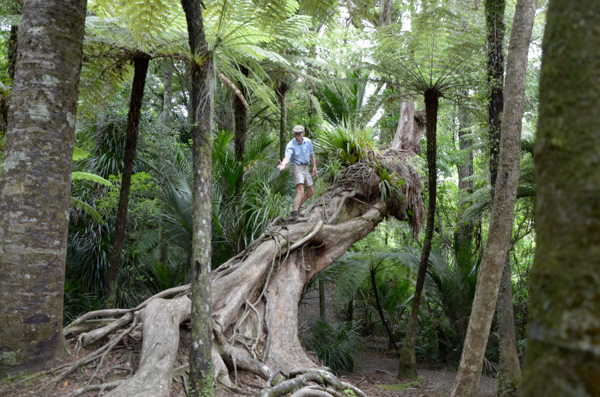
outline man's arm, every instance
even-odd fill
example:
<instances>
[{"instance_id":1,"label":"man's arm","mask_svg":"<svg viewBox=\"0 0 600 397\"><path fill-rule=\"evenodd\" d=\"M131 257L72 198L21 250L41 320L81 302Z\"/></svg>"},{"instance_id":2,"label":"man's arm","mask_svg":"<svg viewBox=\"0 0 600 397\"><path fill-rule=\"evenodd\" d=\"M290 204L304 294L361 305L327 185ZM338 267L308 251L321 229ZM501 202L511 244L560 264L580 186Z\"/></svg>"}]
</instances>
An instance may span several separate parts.
<instances>
[{"instance_id":1,"label":"man's arm","mask_svg":"<svg viewBox=\"0 0 600 397\"><path fill-rule=\"evenodd\" d=\"M317 178L317 171L316 158L314 154L310 156L310 159L313 166L312 171L313 177Z\"/></svg>"},{"instance_id":2,"label":"man's arm","mask_svg":"<svg viewBox=\"0 0 600 397\"><path fill-rule=\"evenodd\" d=\"M284 171L286 167L286 165L290 162L290 158L286 157L284 157L283 161L281 160L279 160L279 164L277 168L281 171Z\"/></svg>"}]
</instances>

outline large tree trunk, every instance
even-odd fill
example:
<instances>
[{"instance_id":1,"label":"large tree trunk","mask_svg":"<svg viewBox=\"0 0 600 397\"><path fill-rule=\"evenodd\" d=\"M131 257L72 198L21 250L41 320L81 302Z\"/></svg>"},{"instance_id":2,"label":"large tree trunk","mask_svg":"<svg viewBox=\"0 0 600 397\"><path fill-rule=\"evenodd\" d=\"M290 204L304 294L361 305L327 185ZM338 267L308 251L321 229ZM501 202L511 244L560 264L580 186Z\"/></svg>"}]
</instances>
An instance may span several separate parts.
<instances>
[{"instance_id":1,"label":"large tree trunk","mask_svg":"<svg viewBox=\"0 0 600 397\"><path fill-rule=\"evenodd\" d=\"M0 320L0 375L43 366L65 350L62 333L63 301L72 155L74 137L78 82L80 74L86 5L86 0L28 0L24 5L5 145L0 192Z\"/></svg>"},{"instance_id":2,"label":"large tree trunk","mask_svg":"<svg viewBox=\"0 0 600 397\"><path fill-rule=\"evenodd\" d=\"M120 194L119 198L113 245L111 256L108 282L107 307L114 307L116 300L117 286L117 282L121 259L121 254L125 239L125 231L127 216L132 173L137 143L146 76L150 58L144 54L138 54L134 60L134 75L129 106L126 135L126 141L124 151L124 164L122 174Z\"/></svg>"},{"instance_id":3,"label":"large tree trunk","mask_svg":"<svg viewBox=\"0 0 600 397\"><path fill-rule=\"evenodd\" d=\"M194 194L193 202L192 273L191 292L192 296L191 319L190 377L193 397L214 395L212 349L211 290L211 263L212 249L211 245L212 227L212 135L214 92L214 82L212 70L212 62L205 36L201 0L181 0L186 16L191 54L203 58L203 64L197 64L195 60L191 66L192 90L191 89L193 115L192 120Z\"/></svg>"},{"instance_id":4,"label":"large tree trunk","mask_svg":"<svg viewBox=\"0 0 600 397\"><path fill-rule=\"evenodd\" d=\"M431 251L435 217L437 184L437 167L436 163L437 149L437 117L440 93L435 88L430 88L425 93L426 115L427 147L428 173L428 193L429 201L428 205L427 224L415 290L413 298L408 330L403 343L400 356L398 379L417 379L416 366L416 353L417 327L420 303L427 270L429 256Z\"/></svg>"},{"instance_id":5,"label":"large tree trunk","mask_svg":"<svg viewBox=\"0 0 600 397\"><path fill-rule=\"evenodd\" d=\"M502 122L502 134L499 169L500 178L496 180L496 193L493 199L488 237L482 260L468 329L455 386L452 392L452 397L475 397L481 372L490 329L505 261L511 236L520 166L520 145L521 123L524 106L527 59L537 0L519 0L516 7L515 18L511 35L508 56L505 106Z\"/></svg>"},{"instance_id":6,"label":"large tree trunk","mask_svg":"<svg viewBox=\"0 0 600 397\"><path fill-rule=\"evenodd\" d=\"M596 105L600 100L600 70L596 67L600 62L600 37L597 32L600 21L600 3L596 1L551 0L548 10L546 30L544 36L540 87L539 124L535 149L536 171L536 211L537 229L535 258L531 273L531 292L530 315L522 392L523 396L600 396L600 351L598 335L600 320L600 306L598 302L600 287L600 156L600 115Z\"/></svg>"},{"instance_id":7,"label":"large tree trunk","mask_svg":"<svg viewBox=\"0 0 600 397\"><path fill-rule=\"evenodd\" d=\"M308 221L283 225L280 218L273 221L263 234L242 252L222 265L211 274L212 292L212 332L215 338L215 348L212 353L216 381L232 387L228 372L234 368L251 371L267 380L279 370L292 379L295 370L314 372L318 365L302 349L298 333L298 305L301 295L311 279L334 262L353 244L367 235L386 217L391 216L406 221L409 213L412 227L418 231L424 210L421 199L420 178L413 168L398 160L394 152L394 156L379 158L378 162L407 182L401 200L392 197L382 203L379 188L380 179L373 163L358 163L345 170L338 181L307 210ZM158 318L156 314L146 312L168 310L164 306L145 302L136 309L88 314L67 327L65 334L71 334L86 319L99 314L107 315L124 314L117 327L123 328L139 317L144 324L144 346L142 356L144 385L129 390L130 395L137 395L137 389L144 391L146 397L168 396L169 391L166 387L172 375L172 368L159 367L149 373L153 361L159 362L167 353L162 349L150 349L145 345L161 338L146 336L146 318ZM82 334L79 338L83 345L96 341L102 329ZM165 292L153 299L187 291L188 287L184 286ZM175 328L183 317L173 308L174 321L167 321ZM285 386L265 390L266 395L277 396ZM169 331L162 331L163 326L151 328L165 337ZM151 320L166 325L165 320ZM182 308L186 305L176 303L176 308ZM357 396L364 395L358 390L354 390ZM176 301L189 299L184 295ZM114 332L115 324L109 332Z\"/></svg>"}]
</instances>

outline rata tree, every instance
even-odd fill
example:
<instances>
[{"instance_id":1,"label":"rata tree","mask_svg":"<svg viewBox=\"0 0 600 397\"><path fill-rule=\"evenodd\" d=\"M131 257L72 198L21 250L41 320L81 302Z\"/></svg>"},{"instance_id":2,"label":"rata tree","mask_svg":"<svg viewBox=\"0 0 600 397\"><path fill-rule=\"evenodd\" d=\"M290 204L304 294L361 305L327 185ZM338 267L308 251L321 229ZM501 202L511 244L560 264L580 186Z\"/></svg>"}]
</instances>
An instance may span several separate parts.
<instances>
[{"instance_id":1,"label":"rata tree","mask_svg":"<svg viewBox=\"0 0 600 397\"><path fill-rule=\"evenodd\" d=\"M415 350L417 337L417 326L419 309L432 245L436 209L437 175L436 157L437 153L437 121L440 98L454 100L463 96L461 91L473 86L475 81L474 69L476 62L475 55L478 49L472 36L473 31L463 32L463 28L453 15L442 8L429 8L413 19L413 32L402 31L402 26L389 26L381 37L379 49L376 54L381 63L373 66L389 84L401 87L406 95L420 96L424 100L425 110L425 124L427 145L428 195L427 222L407 334L403 343L400 358L399 379L417 379ZM410 142L416 147L420 136Z\"/></svg>"}]
</instances>

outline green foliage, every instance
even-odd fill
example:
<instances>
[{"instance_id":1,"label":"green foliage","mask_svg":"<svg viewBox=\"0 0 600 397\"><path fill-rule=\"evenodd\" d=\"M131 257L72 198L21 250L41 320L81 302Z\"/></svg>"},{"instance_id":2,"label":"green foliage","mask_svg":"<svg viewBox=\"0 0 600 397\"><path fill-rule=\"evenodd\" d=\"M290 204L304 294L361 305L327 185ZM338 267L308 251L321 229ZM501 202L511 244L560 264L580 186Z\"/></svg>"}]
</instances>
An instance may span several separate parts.
<instances>
[{"instance_id":1,"label":"green foliage","mask_svg":"<svg viewBox=\"0 0 600 397\"><path fill-rule=\"evenodd\" d=\"M302 340L303 345L307 350L314 351L318 357L322 360L324 365L330 368L334 373L338 374L349 373L354 369L355 362L353 355L361 346L360 338L352 324L346 323L337 323L331 324L321 318L316 318L311 321L309 331Z\"/></svg>"},{"instance_id":2,"label":"green foliage","mask_svg":"<svg viewBox=\"0 0 600 397\"><path fill-rule=\"evenodd\" d=\"M340 169L340 165L345 166L351 165L368 158L369 154L375 151L376 147L373 129L368 127L362 128L347 123L343 123L330 129L322 129L317 131L317 138L315 145L319 159L322 164L332 164L331 171L336 171ZM336 174L333 174L335 180Z\"/></svg>"}]
</instances>

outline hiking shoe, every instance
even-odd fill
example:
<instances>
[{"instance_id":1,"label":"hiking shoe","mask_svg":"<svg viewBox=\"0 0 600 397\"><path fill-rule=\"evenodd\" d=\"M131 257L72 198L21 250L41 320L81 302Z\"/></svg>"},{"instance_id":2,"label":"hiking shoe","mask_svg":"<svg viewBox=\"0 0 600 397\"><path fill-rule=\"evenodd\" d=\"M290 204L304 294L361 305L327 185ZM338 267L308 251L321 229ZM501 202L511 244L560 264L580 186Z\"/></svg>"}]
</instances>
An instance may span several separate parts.
<instances>
[{"instance_id":1,"label":"hiking shoe","mask_svg":"<svg viewBox=\"0 0 600 397\"><path fill-rule=\"evenodd\" d=\"M293 221L297 220L299 216L299 215L298 211L291 211L290 216L290 220Z\"/></svg>"}]
</instances>

